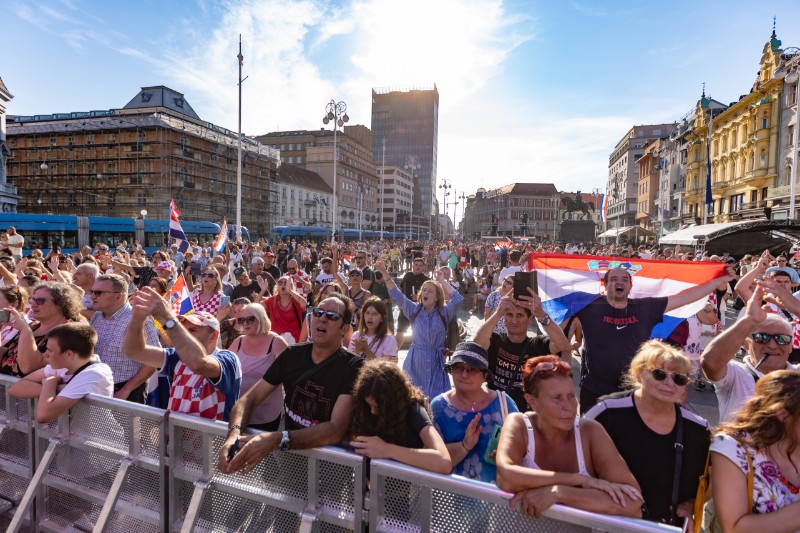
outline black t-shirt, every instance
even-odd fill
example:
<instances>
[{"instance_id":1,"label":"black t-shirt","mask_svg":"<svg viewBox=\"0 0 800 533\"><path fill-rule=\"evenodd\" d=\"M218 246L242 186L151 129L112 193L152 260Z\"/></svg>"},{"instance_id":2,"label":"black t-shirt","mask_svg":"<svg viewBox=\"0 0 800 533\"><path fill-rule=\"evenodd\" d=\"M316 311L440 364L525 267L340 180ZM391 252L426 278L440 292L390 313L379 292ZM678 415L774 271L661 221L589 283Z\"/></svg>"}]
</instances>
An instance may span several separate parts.
<instances>
[{"instance_id":1,"label":"black t-shirt","mask_svg":"<svg viewBox=\"0 0 800 533\"><path fill-rule=\"evenodd\" d=\"M331 357L338 358L318 371L303 379L302 383L295 383L308 369L314 366L311 356L313 344L309 342L288 347L263 376L264 380L273 385L283 384L285 393L284 406L286 429L292 430L310 427L330 420L334 405L340 395L351 394L354 383L364 360L343 348L339 348ZM323 366L324 362L315 366Z\"/></svg>"},{"instance_id":2,"label":"black t-shirt","mask_svg":"<svg viewBox=\"0 0 800 533\"><path fill-rule=\"evenodd\" d=\"M418 275L408 271L403 277L399 285L399 288L408 298L413 299L419 292L423 283L426 281L432 279L422 273Z\"/></svg>"},{"instance_id":3,"label":"black t-shirt","mask_svg":"<svg viewBox=\"0 0 800 533\"><path fill-rule=\"evenodd\" d=\"M635 400L632 393L628 392L600 400L584 417L596 419L605 429L641 487L646 509L644 518L656 522L669 520L675 462L676 424L668 435L661 435L650 429L641 418L635 406ZM704 471L706 457L710 446L710 436L707 421L680 407L683 420L683 449L681 473L678 495L678 503L695 497L699 479Z\"/></svg>"},{"instance_id":4,"label":"black t-shirt","mask_svg":"<svg viewBox=\"0 0 800 533\"><path fill-rule=\"evenodd\" d=\"M270 266L269 267L265 266L264 271L267 272L272 275L272 277L276 280L280 278L281 276L281 270L274 264Z\"/></svg>"},{"instance_id":5,"label":"black t-shirt","mask_svg":"<svg viewBox=\"0 0 800 533\"><path fill-rule=\"evenodd\" d=\"M369 267L365 267L362 271L363 281L369 281L374 282L375 280L375 272Z\"/></svg>"},{"instance_id":6,"label":"black t-shirt","mask_svg":"<svg viewBox=\"0 0 800 533\"><path fill-rule=\"evenodd\" d=\"M260 293L260 288L258 284L254 283L250 283L247 287L241 284L235 286L232 291L230 295L231 302L233 302L238 298L245 298L252 302L253 301L252 294L253 292Z\"/></svg>"},{"instance_id":7,"label":"black t-shirt","mask_svg":"<svg viewBox=\"0 0 800 533\"><path fill-rule=\"evenodd\" d=\"M430 417L424 405L416 403L410 406L407 414L406 425L406 437L404 447L414 449L420 449L424 448L424 444L420 436L420 432L427 426L433 426Z\"/></svg>"},{"instance_id":8,"label":"black t-shirt","mask_svg":"<svg viewBox=\"0 0 800 533\"><path fill-rule=\"evenodd\" d=\"M522 369L525 362L530 358L550 354L550 338L546 336L527 337L522 343L512 343L505 334L492 333L488 350L489 360L489 369L494 376L488 381L488 387L493 390L503 390L515 401L520 412L529 411L522 388Z\"/></svg>"},{"instance_id":9,"label":"black t-shirt","mask_svg":"<svg viewBox=\"0 0 800 533\"><path fill-rule=\"evenodd\" d=\"M608 394L621 390L620 381L640 345L648 339L654 326L662 321L668 297L629 299L626 308L618 309L610 305L604 295L599 297L577 313L583 329L585 344L585 354L581 362L581 386L598 395Z\"/></svg>"}]
</instances>

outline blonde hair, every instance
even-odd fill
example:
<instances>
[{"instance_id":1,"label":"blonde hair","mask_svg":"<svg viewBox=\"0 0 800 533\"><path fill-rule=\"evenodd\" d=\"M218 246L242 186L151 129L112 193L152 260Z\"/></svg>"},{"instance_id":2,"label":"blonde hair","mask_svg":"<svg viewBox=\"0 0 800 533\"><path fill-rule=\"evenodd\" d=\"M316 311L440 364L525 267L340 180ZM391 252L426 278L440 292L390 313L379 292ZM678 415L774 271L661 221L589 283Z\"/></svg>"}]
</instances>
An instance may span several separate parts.
<instances>
[{"instance_id":1,"label":"blonde hair","mask_svg":"<svg viewBox=\"0 0 800 533\"><path fill-rule=\"evenodd\" d=\"M240 312L249 311L259 324L256 334L268 334L271 330L271 322L267 314L263 305L255 303L250 303L243 306Z\"/></svg>"},{"instance_id":2,"label":"blonde hair","mask_svg":"<svg viewBox=\"0 0 800 533\"><path fill-rule=\"evenodd\" d=\"M444 307L445 301L445 297L444 290L439 282L435 280L427 280L421 285L420 290L417 294L416 301L421 304L421 297L422 289L427 285L432 285L436 291L437 297L436 307L439 311Z\"/></svg>"},{"instance_id":3,"label":"blonde hair","mask_svg":"<svg viewBox=\"0 0 800 533\"><path fill-rule=\"evenodd\" d=\"M641 374L645 371L668 366L677 367L679 373L689 374L692 367L691 361L682 351L659 340L648 340L641 345L632 360L628 371L622 381L627 388L636 389L641 388Z\"/></svg>"}]
</instances>

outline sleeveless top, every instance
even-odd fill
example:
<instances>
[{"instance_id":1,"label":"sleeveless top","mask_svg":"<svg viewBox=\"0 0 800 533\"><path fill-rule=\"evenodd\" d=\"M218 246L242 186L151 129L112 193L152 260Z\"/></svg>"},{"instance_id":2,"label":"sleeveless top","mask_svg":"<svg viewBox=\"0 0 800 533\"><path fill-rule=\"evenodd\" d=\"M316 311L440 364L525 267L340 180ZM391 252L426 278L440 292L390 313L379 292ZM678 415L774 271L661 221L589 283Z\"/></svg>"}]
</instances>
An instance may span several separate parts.
<instances>
[{"instance_id":1,"label":"sleeveless top","mask_svg":"<svg viewBox=\"0 0 800 533\"><path fill-rule=\"evenodd\" d=\"M534 469L542 470L535 462L535 444L534 431L529 416L523 414L524 420L527 428L528 438L528 445L526 453L522 461L522 466ZM585 466L584 457L579 427L580 419L576 418L574 424L574 430L578 467L578 473L583 476L592 477L588 472Z\"/></svg>"},{"instance_id":2,"label":"sleeveless top","mask_svg":"<svg viewBox=\"0 0 800 533\"><path fill-rule=\"evenodd\" d=\"M242 337L240 336L232 344L238 345L235 353L240 361L242 372L241 391L242 395L262 379L268 368L274 363L276 356L272 349L275 337L272 338L265 354L255 355L248 354L244 351ZM271 422L280 416L283 405L283 398L282 385L275 389L264 401L253 410L250 420L250 424L262 424Z\"/></svg>"}]
</instances>

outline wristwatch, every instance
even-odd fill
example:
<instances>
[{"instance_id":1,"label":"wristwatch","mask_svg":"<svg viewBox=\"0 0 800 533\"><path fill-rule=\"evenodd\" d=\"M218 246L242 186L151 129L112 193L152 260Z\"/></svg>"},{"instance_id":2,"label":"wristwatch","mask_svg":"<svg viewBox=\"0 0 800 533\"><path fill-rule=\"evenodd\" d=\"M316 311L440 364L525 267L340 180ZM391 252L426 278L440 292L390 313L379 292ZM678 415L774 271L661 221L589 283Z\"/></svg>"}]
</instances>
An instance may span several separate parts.
<instances>
[{"instance_id":1,"label":"wristwatch","mask_svg":"<svg viewBox=\"0 0 800 533\"><path fill-rule=\"evenodd\" d=\"M171 318L164 322L163 326L165 330L170 330L174 328L177 324L176 320Z\"/></svg>"},{"instance_id":2,"label":"wristwatch","mask_svg":"<svg viewBox=\"0 0 800 533\"><path fill-rule=\"evenodd\" d=\"M538 319L539 323L543 326L548 326L552 321L549 315L545 314L542 318Z\"/></svg>"},{"instance_id":3,"label":"wristwatch","mask_svg":"<svg viewBox=\"0 0 800 533\"><path fill-rule=\"evenodd\" d=\"M280 451L289 451L291 448L291 439L289 431L283 431L282 436L279 447Z\"/></svg>"}]
</instances>

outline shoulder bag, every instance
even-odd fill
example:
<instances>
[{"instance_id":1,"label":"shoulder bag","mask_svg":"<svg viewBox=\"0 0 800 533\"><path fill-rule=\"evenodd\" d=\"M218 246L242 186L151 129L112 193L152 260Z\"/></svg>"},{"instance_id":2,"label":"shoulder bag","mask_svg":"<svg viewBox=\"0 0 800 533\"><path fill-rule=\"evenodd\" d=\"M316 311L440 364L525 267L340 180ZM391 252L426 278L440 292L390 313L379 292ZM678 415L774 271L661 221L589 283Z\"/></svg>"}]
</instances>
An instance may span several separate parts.
<instances>
[{"instance_id":1,"label":"shoulder bag","mask_svg":"<svg viewBox=\"0 0 800 533\"><path fill-rule=\"evenodd\" d=\"M706 494L709 487L710 479L709 467L710 467L711 450L709 450L707 457L703 474L700 479L696 495L694 510L694 533L722 533L722 529L716 519L716 513L713 498L706 502ZM752 457L747 447L735 437L734 438L745 451L748 467L747 482L748 504L748 509L752 511L753 505L754 477L753 461Z\"/></svg>"}]
</instances>

